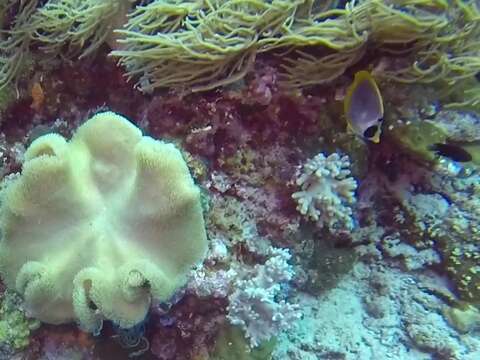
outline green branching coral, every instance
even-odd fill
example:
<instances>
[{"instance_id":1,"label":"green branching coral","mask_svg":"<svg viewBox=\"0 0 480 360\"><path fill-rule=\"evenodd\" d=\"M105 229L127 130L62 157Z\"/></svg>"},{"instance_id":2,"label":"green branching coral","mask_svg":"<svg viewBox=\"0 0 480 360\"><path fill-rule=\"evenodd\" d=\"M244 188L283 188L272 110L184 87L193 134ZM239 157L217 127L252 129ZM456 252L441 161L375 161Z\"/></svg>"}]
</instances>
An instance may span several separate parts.
<instances>
[{"instance_id":1,"label":"green branching coral","mask_svg":"<svg viewBox=\"0 0 480 360\"><path fill-rule=\"evenodd\" d=\"M480 70L478 37L480 37L479 10L473 2L454 1L398 0L385 1L375 0L351 1L342 9L327 7L333 3L311 0L279 1L250 0L204 1L157 0L145 6L138 7L130 16L126 28L118 32L122 38L123 49L111 53L128 69L128 75L140 78L139 87L146 91L159 87L173 86L188 87L194 91L205 90L233 82L242 77L251 68L258 53L271 52L282 55L283 84L287 86L296 87L325 83L336 79L349 67L373 50L383 55L383 62L377 64L376 71L380 77L402 82L432 82L440 79L449 83L468 78ZM160 12L164 16L156 17Z\"/></svg>"},{"instance_id":2,"label":"green branching coral","mask_svg":"<svg viewBox=\"0 0 480 360\"><path fill-rule=\"evenodd\" d=\"M26 317L21 305L22 301L20 297L13 292L7 291L3 295L1 299L0 306L0 355L24 348L29 344L29 337L32 330L36 329L40 325L38 321Z\"/></svg>"}]
</instances>

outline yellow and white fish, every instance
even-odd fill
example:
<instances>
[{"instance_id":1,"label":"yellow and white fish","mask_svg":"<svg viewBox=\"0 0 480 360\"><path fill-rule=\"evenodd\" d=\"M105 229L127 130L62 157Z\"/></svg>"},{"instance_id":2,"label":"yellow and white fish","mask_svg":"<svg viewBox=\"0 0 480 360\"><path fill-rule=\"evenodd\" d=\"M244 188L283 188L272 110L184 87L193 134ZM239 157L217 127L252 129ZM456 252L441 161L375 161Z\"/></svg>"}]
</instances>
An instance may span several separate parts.
<instances>
[{"instance_id":1,"label":"yellow and white fish","mask_svg":"<svg viewBox=\"0 0 480 360\"><path fill-rule=\"evenodd\" d=\"M378 86L369 72L365 71L360 71L355 74L353 83L348 88L344 100L344 110L349 129L361 137L367 140L379 144L384 111L383 102Z\"/></svg>"}]
</instances>

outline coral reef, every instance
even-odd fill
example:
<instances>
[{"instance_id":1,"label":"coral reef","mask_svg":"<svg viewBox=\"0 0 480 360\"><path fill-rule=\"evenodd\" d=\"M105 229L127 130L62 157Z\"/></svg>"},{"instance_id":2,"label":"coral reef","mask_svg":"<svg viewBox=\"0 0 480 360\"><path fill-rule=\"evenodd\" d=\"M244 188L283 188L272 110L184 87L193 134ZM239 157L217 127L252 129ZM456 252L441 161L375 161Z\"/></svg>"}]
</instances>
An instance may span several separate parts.
<instances>
[{"instance_id":1,"label":"coral reef","mask_svg":"<svg viewBox=\"0 0 480 360\"><path fill-rule=\"evenodd\" d=\"M289 332L280 335L273 359L305 359L312 360L320 358L348 359L366 359L374 357L389 358L422 359L436 357L454 359L475 359L480 353L480 341L475 333L460 336L449 325L446 318L442 314L442 309L450 308L436 291L444 286L439 278L431 275L409 274L394 268L378 264L370 264L358 263L352 272L339 283L334 289L319 300L303 294L299 303L305 315Z\"/></svg>"},{"instance_id":2,"label":"coral reef","mask_svg":"<svg viewBox=\"0 0 480 360\"><path fill-rule=\"evenodd\" d=\"M209 251L203 267L192 272L190 279L187 286L187 291L201 297L228 298L227 318L231 324L238 326L244 332L252 347L256 347L271 339L275 335L289 327L301 314L296 305L289 300L289 288L294 276L294 268L289 262L291 255L287 249L274 248L270 245L269 241L260 237L253 228L233 243L226 239L212 238ZM253 266L246 263L247 259L241 261L230 259L231 253L238 246L244 248L247 256L260 257L264 259Z\"/></svg>"},{"instance_id":3,"label":"coral reef","mask_svg":"<svg viewBox=\"0 0 480 360\"><path fill-rule=\"evenodd\" d=\"M322 152L313 158L308 160L303 166L302 172L298 172L297 176L296 183L302 190L294 193L292 196L298 203L298 210L301 214L313 219L320 228L325 226L333 232L343 230L351 230L354 226L352 207L355 202L355 197L354 193L357 186L356 181L351 177L349 168L350 164L348 156L340 156L337 152L326 157Z\"/></svg>"},{"instance_id":4,"label":"coral reef","mask_svg":"<svg viewBox=\"0 0 480 360\"><path fill-rule=\"evenodd\" d=\"M0 359L160 359L165 360L236 359L368 359L372 358L477 360L480 356L480 230L479 3L475 0L211 0L207 1L153 0L8 0L0 1L0 140L1 204ZM360 73L375 81L384 108L376 142L364 140L363 131L349 132L348 93ZM361 117L365 109L360 102L353 111ZM464 153L457 157L445 147Z\"/></svg>"},{"instance_id":5,"label":"coral reef","mask_svg":"<svg viewBox=\"0 0 480 360\"><path fill-rule=\"evenodd\" d=\"M185 275L191 265L202 259L207 245L199 192L179 151L172 145L143 136L138 128L117 114L108 112L97 114L78 129L70 142L56 134L44 135L35 140L26 151L22 173L6 183L2 195L2 237L0 262L3 279L9 288L15 288L24 296L29 312L42 321L55 324L78 320L83 328L92 332L99 332L104 318L112 320L122 327L128 328L144 320L152 297L166 301L182 283Z\"/></svg>"},{"instance_id":6,"label":"coral reef","mask_svg":"<svg viewBox=\"0 0 480 360\"><path fill-rule=\"evenodd\" d=\"M479 186L480 176L477 171L467 176L446 176L436 175L433 180L432 187L435 191L447 197L451 203L443 219L439 223L426 226L426 230L431 238L437 245L444 261L445 269L454 282L462 298L478 304L480 300L480 290L478 286L480 279L478 273L480 262L479 250L480 238L480 213Z\"/></svg>"}]
</instances>

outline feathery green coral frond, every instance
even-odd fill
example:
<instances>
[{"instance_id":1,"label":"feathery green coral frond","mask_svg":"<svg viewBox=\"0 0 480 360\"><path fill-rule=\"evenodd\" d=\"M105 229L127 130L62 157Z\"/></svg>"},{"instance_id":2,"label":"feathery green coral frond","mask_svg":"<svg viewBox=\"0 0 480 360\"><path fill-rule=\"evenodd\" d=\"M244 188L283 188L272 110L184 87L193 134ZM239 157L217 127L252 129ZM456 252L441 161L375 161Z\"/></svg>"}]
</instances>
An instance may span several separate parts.
<instances>
[{"instance_id":1,"label":"feathery green coral frond","mask_svg":"<svg viewBox=\"0 0 480 360\"><path fill-rule=\"evenodd\" d=\"M66 53L71 56L79 55L80 59L90 54L100 46L110 34L111 28L112 17L116 16L118 8L120 7L121 1L111 0L50 0L42 7L37 10L33 15L27 27L32 35L32 39L40 44L40 49L47 52L56 54L65 49L66 44L68 48Z\"/></svg>"},{"instance_id":2,"label":"feathery green coral frond","mask_svg":"<svg viewBox=\"0 0 480 360\"><path fill-rule=\"evenodd\" d=\"M118 41L124 45L122 50L113 51L112 55L120 58L120 62L127 67L129 76L141 75L140 86L143 90L148 91L157 87L187 84L195 90L207 90L234 81L244 76L251 67L256 54L265 44L260 40L268 35L272 39L286 30L288 19L292 17L296 7L304 1L276 1L270 4L260 0L246 0L195 2L180 2L176 0L161 0L139 8L131 14L125 30L116 31L124 38ZM153 15L159 13L164 15L159 17Z\"/></svg>"},{"instance_id":3,"label":"feathery green coral frond","mask_svg":"<svg viewBox=\"0 0 480 360\"><path fill-rule=\"evenodd\" d=\"M122 18L131 5L131 0L50 0L43 5L37 0L24 1L20 0L13 0L9 6L17 6L16 16L12 24L0 33L0 88L17 79L21 69L25 63L25 59L30 58L32 53L32 47L42 51L42 55L61 56L68 58L83 58L95 52L105 41L109 41L112 34L112 29L122 23Z\"/></svg>"},{"instance_id":4,"label":"feathery green coral frond","mask_svg":"<svg viewBox=\"0 0 480 360\"><path fill-rule=\"evenodd\" d=\"M377 51L385 60L375 68L377 76L401 82L433 82L441 79L448 82L464 80L479 70L479 10L473 2L437 0L375 0L351 1L343 8L337 8L334 1L323 2L312 0L276 1L254 0L200 1L156 0L131 12L126 28L118 31L122 48L111 53L127 68L128 76L140 78L138 86L145 91L167 86L188 87L193 91L205 90L233 82L242 77L251 68L257 53L279 51L290 56L282 56L281 63L283 84L291 88L326 83L338 78L350 66L356 63L369 51Z\"/></svg>"},{"instance_id":5,"label":"feathery green coral frond","mask_svg":"<svg viewBox=\"0 0 480 360\"><path fill-rule=\"evenodd\" d=\"M176 87L191 91L201 91L232 83L242 78L253 67L258 54L267 53L274 55L279 63L281 83L286 87L293 88L329 83L342 75L347 69L363 59L367 60L376 77L403 83L431 83L442 82L448 86L465 81L480 71L480 12L477 1L469 0L353 0L342 6L336 0L155 0L143 2L126 15L132 5L132 0L51 0L42 5L36 0L29 1L11 0L20 6L15 21L2 32L0 55L0 87L14 80L32 49L39 49L48 54L70 58L83 58L93 53L106 41L115 49L111 54L126 68L128 77L136 79L138 87L146 92L162 87Z\"/></svg>"},{"instance_id":6,"label":"feathery green coral frond","mask_svg":"<svg viewBox=\"0 0 480 360\"><path fill-rule=\"evenodd\" d=\"M0 32L0 89L2 89L10 83L10 82L15 81L20 70L24 66L29 53L28 49L31 41L30 34L25 28L38 3L38 0L31 0L33 1L20 2L17 16L14 22L11 26L9 30Z\"/></svg>"}]
</instances>

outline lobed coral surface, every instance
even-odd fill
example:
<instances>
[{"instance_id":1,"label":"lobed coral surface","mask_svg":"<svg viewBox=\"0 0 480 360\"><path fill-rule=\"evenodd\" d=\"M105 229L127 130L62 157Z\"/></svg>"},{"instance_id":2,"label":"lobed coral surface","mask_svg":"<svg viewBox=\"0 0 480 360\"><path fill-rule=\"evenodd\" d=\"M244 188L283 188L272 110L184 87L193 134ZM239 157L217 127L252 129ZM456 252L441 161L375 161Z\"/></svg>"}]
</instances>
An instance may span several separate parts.
<instances>
[{"instance_id":1,"label":"lobed coral surface","mask_svg":"<svg viewBox=\"0 0 480 360\"><path fill-rule=\"evenodd\" d=\"M2 191L1 226L3 235L0 247L0 269L7 286L18 291L24 297L29 314L44 322L58 324L76 320L85 330L96 333L100 331L103 319L110 319L125 329L143 321L153 298L161 301L167 300L182 283L190 266L201 260L206 248L206 239L199 190L194 184L182 155L174 146L142 135L139 129L124 118L111 112L97 114L79 128L70 142L56 134L44 135L35 140L26 151L22 172L7 181Z\"/></svg>"}]
</instances>

